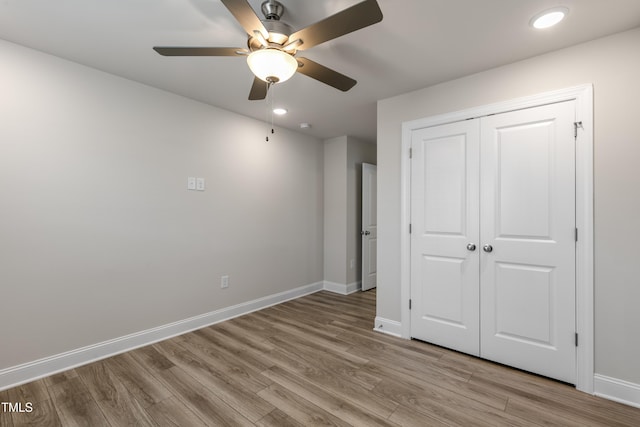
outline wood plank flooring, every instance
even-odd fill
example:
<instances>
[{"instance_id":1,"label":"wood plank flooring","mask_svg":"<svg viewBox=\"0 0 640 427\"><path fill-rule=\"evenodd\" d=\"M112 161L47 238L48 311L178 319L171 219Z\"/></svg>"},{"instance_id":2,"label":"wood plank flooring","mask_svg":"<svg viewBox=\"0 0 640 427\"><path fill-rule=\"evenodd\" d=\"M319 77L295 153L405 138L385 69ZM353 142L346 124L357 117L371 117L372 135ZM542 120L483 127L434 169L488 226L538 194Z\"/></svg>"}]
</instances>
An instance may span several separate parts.
<instances>
[{"instance_id":1,"label":"wood plank flooring","mask_svg":"<svg viewBox=\"0 0 640 427\"><path fill-rule=\"evenodd\" d=\"M311 295L12 389L0 392L1 402L33 402L33 413L0 412L1 427L45 426L299 426L640 426L640 410L579 392L570 386L424 343L399 339L372 331L375 308L375 291L344 296L322 292Z\"/></svg>"}]
</instances>

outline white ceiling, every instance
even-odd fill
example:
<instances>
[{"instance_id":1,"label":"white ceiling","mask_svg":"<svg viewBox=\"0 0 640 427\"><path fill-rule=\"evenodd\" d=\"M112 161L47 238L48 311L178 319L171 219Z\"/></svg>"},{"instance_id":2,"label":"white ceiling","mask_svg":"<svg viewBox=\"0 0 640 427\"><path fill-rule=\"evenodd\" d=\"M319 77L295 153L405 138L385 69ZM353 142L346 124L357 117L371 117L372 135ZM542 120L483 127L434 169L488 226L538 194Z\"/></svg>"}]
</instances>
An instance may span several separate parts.
<instances>
[{"instance_id":1,"label":"white ceiling","mask_svg":"<svg viewBox=\"0 0 640 427\"><path fill-rule=\"evenodd\" d=\"M382 22L304 51L304 56L356 79L359 83L348 92L344 93L299 74L273 89L275 103L289 109L289 115L275 120L280 125L298 130L301 122L312 123L312 128L301 131L320 138L349 135L374 143L376 135L376 101L382 99L618 32L640 26L640 0L378 0L384 16ZM246 100L253 78L243 57L163 57L152 51L152 46L191 46L246 47L246 34L219 0L0 0L0 38L261 120L267 116L267 102ZM287 7L282 20L298 30L355 4L361 0L279 0ZM557 27L546 31L534 30L528 24L533 14L558 5L568 6L570 12L566 20ZM259 15L261 0L249 0Z\"/></svg>"}]
</instances>

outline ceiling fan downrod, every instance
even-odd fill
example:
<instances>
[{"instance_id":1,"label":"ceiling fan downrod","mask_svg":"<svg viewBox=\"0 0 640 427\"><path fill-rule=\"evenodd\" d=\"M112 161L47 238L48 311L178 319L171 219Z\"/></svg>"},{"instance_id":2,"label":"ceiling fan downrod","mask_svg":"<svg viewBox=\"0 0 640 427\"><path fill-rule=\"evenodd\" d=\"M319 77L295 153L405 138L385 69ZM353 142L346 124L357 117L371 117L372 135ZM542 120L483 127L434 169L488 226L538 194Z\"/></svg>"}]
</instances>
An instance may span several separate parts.
<instances>
[{"instance_id":1,"label":"ceiling fan downrod","mask_svg":"<svg viewBox=\"0 0 640 427\"><path fill-rule=\"evenodd\" d=\"M274 20L279 21L284 13L285 9L283 5L279 2L275 0L265 0L261 6L261 10L267 21L268 20Z\"/></svg>"},{"instance_id":2,"label":"ceiling fan downrod","mask_svg":"<svg viewBox=\"0 0 640 427\"><path fill-rule=\"evenodd\" d=\"M264 35L268 44L259 42L263 46L257 46L255 41L251 39L248 41L249 49L252 50L258 49L262 47L268 47L272 43L276 45L270 47L281 48L287 42L292 31L290 26L280 20L285 11L285 7L281 3L276 0L266 0L261 4L261 9L265 19L261 21L268 34Z\"/></svg>"}]
</instances>

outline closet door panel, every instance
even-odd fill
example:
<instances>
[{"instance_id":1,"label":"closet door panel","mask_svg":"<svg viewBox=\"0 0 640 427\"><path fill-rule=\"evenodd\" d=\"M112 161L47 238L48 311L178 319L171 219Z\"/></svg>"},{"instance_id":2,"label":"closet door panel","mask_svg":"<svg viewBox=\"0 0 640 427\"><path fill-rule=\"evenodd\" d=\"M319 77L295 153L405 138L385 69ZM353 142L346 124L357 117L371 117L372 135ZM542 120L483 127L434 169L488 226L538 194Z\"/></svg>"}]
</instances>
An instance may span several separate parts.
<instances>
[{"instance_id":1,"label":"closet door panel","mask_svg":"<svg viewBox=\"0 0 640 427\"><path fill-rule=\"evenodd\" d=\"M411 313L411 333L413 337L475 355L479 355L479 341L478 250L471 251L466 247L470 244L478 245L478 209L479 121L473 120L414 131L412 138L412 186L411 285L412 308Z\"/></svg>"},{"instance_id":2,"label":"closet door panel","mask_svg":"<svg viewBox=\"0 0 640 427\"><path fill-rule=\"evenodd\" d=\"M573 127L575 104L571 101L481 118L481 244L492 249L482 253L480 267L481 356L486 358L568 382L575 381L575 154Z\"/></svg>"}]
</instances>

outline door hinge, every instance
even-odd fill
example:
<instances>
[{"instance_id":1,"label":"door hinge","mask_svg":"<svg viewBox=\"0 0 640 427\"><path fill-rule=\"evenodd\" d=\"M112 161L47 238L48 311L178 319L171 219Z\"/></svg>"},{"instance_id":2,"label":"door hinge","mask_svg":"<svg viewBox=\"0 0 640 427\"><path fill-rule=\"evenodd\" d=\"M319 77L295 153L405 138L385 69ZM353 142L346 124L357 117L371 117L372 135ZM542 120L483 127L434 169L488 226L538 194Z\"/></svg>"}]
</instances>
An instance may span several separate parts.
<instances>
[{"instance_id":1,"label":"door hinge","mask_svg":"<svg viewBox=\"0 0 640 427\"><path fill-rule=\"evenodd\" d=\"M412 225L410 222L409 227L409 234L413 233L412 232Z\"/></svg>"},{"instance_id":2,"label":"door hinge","mask_svg":"<svg viewBox=\"0 0 640 427\"><path fill-rule=\"evenodd\" d=\"M575 345L577 348L578 344L578 333L575 333Z\"/></svg>"},{"instance_id":3,"label":"door hinge","mask_svg":"<svg viewBox=\"0 0 640 427\"><path fill-rule=\"evenodd\" d=\"M577 138L578 128L583 128L582 121L578 121L580 122L574 122L574 138Z\"/></svg>"},{"instance_id":4,"label":"door hinge","mask_svg":"<svg viewBox=\"0 0 640 427\"><path fill-rule=\"evenodd\" d=\"M577 243L578 239L578 229L576 226L575 231L575 240Z\"/></svg>"},{"instance_id":5,"label":"door hinge","mask_svg":"<svg viewBox=\"0 0 640 427\"><path fill-rule=\"evenodd\" d=\"M409 303L409 308L411 311L412 305L412 301L410 298Z\"/></svg>"},{"instance_id":6,"label":"door hinge","mask_svg":"<svg viewBox=\"0 0 640 427\"><path fill-rule=\"evenodd\" d=\"M412 148L409 148L409 157L411 160L412 156Z\"/></svg>"}]
</instances>

